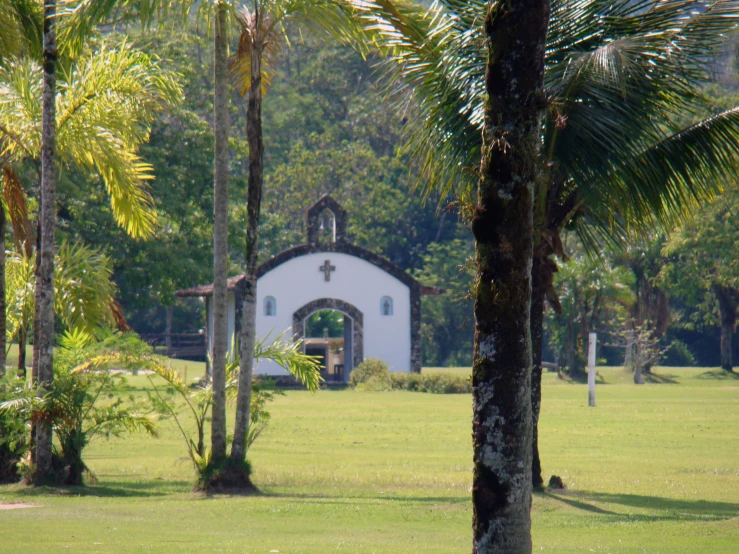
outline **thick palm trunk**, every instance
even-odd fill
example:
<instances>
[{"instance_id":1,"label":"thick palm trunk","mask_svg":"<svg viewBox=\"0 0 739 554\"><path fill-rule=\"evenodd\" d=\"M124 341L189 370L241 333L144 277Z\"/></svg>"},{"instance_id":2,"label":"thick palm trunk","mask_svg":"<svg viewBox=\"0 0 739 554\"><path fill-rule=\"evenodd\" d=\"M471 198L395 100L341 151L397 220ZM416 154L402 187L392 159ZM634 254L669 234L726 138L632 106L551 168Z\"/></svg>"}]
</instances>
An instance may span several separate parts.
<instances>
[{"instance_id":1,"label":"thick palm trunk","mask_svg":"<svg viewBox=\"0 0 739 554\"><path fill-rule=\"evenodd\" d=\"M720 354L721 368L729 372L733 372L732 347L732 337L735 329L737 316L737 292L727 287L718 286L714 286L713 289L719 304L721 323L721 331Z\"/></svg>"},{"instance_id":2,"label":"thick palm trunk","mask_svg":"<svg viewBox=\"0 0 739 554\"><path fill-rule=\"evenodd\" d=\"M532 416L532 487L538 489L544 486L538 446L538 425L541 403L542 358L543 338L544 305L546 292L544 285L545 276L543 272L548 270L549 266L546 261L534 256L532 271L532 291L530 321L531 329L532 355L531 390Z\"/></svg>"},{"instance_id":3,"label":"thick palm trunk","mask_svg":"<svg viewBox=\"0 0 739 554\"><path fill-rule=\"evenodd\" d=\"M54 252L56 171L55 162L55 142L56 136L55 103L57 50L55 35L56 0L44 0L42 127L41 165L42 171L39 217L40 229L39 247L35 287L35 302L34 311L35 325L33 371L42 394L51 389L53 381L54 301ZM47 423L41 422L36 425L33 460L35 465L34 483L41 484L47 482L51 471L52 439L51 426Z\"/></svg>"},{"instance_id":4,"label":"thick palm trunk","mask_svg":"<svg viewBox=\"0 0 739 554\"><path fill-rule=\"evenodd\" d=\"M212 459L215 464L223 462L226 457L226 397L225 392L227 341L227 268L228 246L228 191L227 187L228 169L228 91L227 68L227 41L226 30L228 5L219 1L215 20L214 53L214 123L215 145L214 164L215 168L214 189L214 266L213 313L212 376L213 389L211 443Z\"/></svg>"},{"instance_id":5,"label":"thick palm trunk","mask_svg":"<svg viewBox=\"0 0 739 554\"><path fill-rule=\"evenodd\" d=\"M247 114L247 136L249 144L249 174L247 196L246 267L246 286L244 295L240 339L240 363L235 425L231 454L232 461L241 463L246 457L246 442L249 429L254 353L256 338L256 308L258 241L258 230L263 180L263 144L261 114L261 49L254 44L251 54L251 82L248 99Z\"/></svg>"},{"instance_id":6,"label":"thick palm trunk","mask_svg":"<svg viewBox=\"0 0 739 554\"><path fill-rule=\"evenodd\" d=\"M530 553L532 548L530 531L532 422L531 399L531 367L532 359L530 325L532 250L533 240L533 195L540 141L539 114L543 106L542 82L549 4L547 0L512 0L505 3L492 3L485 24L489 50L486 74L486 109L480 179L472 227L476 242L475 323L473 374L473 553Z\"/></svg>"}]
</instances>

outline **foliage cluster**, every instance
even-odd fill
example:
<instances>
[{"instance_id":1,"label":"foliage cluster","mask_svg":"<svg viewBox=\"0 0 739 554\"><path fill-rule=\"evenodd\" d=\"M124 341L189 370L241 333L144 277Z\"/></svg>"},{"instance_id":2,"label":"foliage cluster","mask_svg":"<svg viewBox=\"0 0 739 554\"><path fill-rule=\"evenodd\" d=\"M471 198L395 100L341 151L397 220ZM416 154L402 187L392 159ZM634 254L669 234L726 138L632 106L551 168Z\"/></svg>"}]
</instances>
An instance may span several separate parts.
<instances>
[{"instance_id":1,"label":"foliage cluster","mask_svg":"<svg viewBox=\"0 0 739 554\"><path fill-rule=\"evenodd\" d=\"M94 478L83 458L84 449L96 438L118 437L127 433L143 431L152 436L157 436L156 418L151 405L126 394L123 369L129 369L144 346L134 336L111 333L99 341L81 329L63 335L56 350L53 387L46 394L40 395L39 390L26 384L15 391L11 398L0 404L0 413L27 427L44 421L52 427L55 439L52 461L53 482L64 485L82 485L84 475ZM25 478L30 478L34 470L28 459L21 466ZM118 371L110 371L113 364Z\"/></svg>"},{"instance_id":2,"label":"foliage cluster","mask_svg":"<svg viewBox=\"0 0 739 554\"><path fill-rule=\"evenodd\" d=\"M24 420L7 410L0 410L0 483L10 483L17 482L20 478L18 464L25 455L29 446L28 442L29 434ZM23 388L24 382L10 375L0 376L0 404L15 398Z\"/></svg>"},{"instance_id":3,"label":"foliage cluster","mask_svg":"<svg viewBox=\"0 0 739 554\"><path fill-rule=\"evenodd\" d=\"M409 374L401 373L392 373L390 376L390 382L393 390L400 390L431 393L438 394L468 394L472 392L472 384L470 376L459 375L451 373L438 372L440 373L413 373Z\"/></svg>"},{"instance_id":4,"label":"foliage cluster","mask_svg":"<svg viewBox=\"0 0 739 554\"><path fill-rule=\"evenodd\" d=\"M432 373L390 373L386 363L377 359L369 358L352 371L350 378L350 386L358 390L379 391L395 390L432 393L437 394L470 394L472 389L471 378L468 376L442 372Z\"/></svg>"}]
</instances>

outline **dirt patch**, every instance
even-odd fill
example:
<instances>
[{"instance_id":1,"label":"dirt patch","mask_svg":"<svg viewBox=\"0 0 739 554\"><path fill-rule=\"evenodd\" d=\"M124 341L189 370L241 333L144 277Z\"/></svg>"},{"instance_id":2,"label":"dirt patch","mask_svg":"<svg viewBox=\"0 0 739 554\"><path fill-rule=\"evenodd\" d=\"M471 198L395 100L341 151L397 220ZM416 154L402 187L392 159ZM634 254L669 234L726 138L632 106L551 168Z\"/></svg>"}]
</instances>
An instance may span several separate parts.
<instances>
[{"instance_id":1,"label":"dirt patch","mask_svg":"<svg viewBox=\"0 0 739 554\"><path fill-rule=\"evenodd\" d=\"M29 508L37 508L41 506L31 504L17 503L0 503L0 510L9 510Z\"/></svg>"}]
</instances>

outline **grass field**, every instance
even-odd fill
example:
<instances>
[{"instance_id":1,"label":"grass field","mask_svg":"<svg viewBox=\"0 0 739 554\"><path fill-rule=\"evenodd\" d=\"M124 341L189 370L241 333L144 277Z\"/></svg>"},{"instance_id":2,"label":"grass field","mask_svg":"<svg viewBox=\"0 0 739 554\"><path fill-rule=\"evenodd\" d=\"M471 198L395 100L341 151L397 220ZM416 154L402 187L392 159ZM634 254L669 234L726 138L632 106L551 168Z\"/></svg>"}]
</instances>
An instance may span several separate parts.
<instances>
[{"instance_id":1,"label":"grass field","mask_svg":"<svg viewBox=\"0 0 739 554\"><path fill-rule=\"evenodd\" d=\"M163 424L161 439L138 437L93 443L86 459L100 481L93 486L56 492L31 490L15 486L0 487L0 503L26 503L39 507L0 511L0 553L68 552L399 553L469 553L471 542L471 482L470 395L344 391L289 392L272 406L273 421L251 451L255 481L263 494L252 497L205 497L191 492L192 472L182 443L169 424ZM669 553L739 553L739 380L717 370L660 368L647 386L631 385L628 373L618 368L599 368L598 407L588 409L586 385L564 382L546 373L541 428L541 448L546 480L552 473L562 476L569 490L536 494L532 505L534 552ZM132 387L145 387L144 376L130 378ZM203 373L197 364L188 363L188 376Z\"/></svg>"}]
</instances>

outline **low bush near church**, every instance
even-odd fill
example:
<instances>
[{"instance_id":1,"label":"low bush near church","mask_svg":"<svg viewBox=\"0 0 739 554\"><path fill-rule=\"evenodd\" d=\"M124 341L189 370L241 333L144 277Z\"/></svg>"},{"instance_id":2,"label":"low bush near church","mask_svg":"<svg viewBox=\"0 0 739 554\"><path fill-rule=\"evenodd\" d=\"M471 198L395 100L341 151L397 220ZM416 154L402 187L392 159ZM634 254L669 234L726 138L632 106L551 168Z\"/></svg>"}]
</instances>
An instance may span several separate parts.
<instances>
[{"instance_id":1,"label":"low bush near church","mask_svg":"<svg viewBox=\"0 0 739 554\"><path fill-rule=\"evenodd\" d=\"M372 390L376 391L397 390L442 394L460 394L471 393L471 378L467 376L457 375L446 373L390 373L386 363L377 359L369 358L353 370L350 377L350 385L354 388L362 390Z\"/></svg>"},{"instance_id":2,"label":"low bush near church","mask_svg":"<svg viewBox=\"0 0 739 554\"><path fill-rule=\"evenodd\" d=\"M444 373L432 373L428 374L420 373L413 373L409 374L401 373L390 373L391 383L392 390L400 390L441 394L460 394L471 393L471 380L469 376L463 376Z\"/></svg>"},{"instance_id":3,"label":"low bush near church","mask_svg":"<svg viewBox=\"0 0 739 554\"><path fill-rule=\"evenodd\" d=\"M391 387L391 380L388 366L384 361L373 358L367 358L350 373L350 386L364 390L389 390Z\"/></svg>"}]
</instances>

